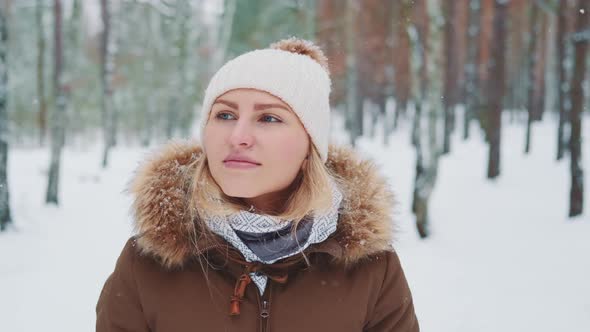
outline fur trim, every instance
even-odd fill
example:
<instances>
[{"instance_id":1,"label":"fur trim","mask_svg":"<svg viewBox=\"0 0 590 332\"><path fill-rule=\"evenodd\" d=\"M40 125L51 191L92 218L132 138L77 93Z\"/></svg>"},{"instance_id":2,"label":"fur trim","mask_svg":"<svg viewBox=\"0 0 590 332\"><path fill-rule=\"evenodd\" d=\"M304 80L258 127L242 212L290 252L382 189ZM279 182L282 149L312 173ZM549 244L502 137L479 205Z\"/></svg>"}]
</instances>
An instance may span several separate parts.
<instances>
[{"instance_id":1,"label":"fur trim","mask_svg":"<svg viewBox=\"0 0 590 332\"><path fill-rule=\"evenodd\" d=\"M136 241L142 253L154 256L167 268L179 268L195 254L194 242L206 224L197 219L193 222L188 209L188 200L196 163L203 151L197 142L174 141L167 144L157 152L151 154L147 160L141 164L128 185L128 190L134 197L131 209L134 219L135 230L138 234ZM385 179L379 175L375 166L371 161L360 160L350 148L330 146L328 160L326 165L338 178L344 198L336 232L330 236L341 246L342 257L336 261L348 265L352 265L374 254L391 249L394 225L392 221L393 197Z\"/></svg>"}]
</instances>

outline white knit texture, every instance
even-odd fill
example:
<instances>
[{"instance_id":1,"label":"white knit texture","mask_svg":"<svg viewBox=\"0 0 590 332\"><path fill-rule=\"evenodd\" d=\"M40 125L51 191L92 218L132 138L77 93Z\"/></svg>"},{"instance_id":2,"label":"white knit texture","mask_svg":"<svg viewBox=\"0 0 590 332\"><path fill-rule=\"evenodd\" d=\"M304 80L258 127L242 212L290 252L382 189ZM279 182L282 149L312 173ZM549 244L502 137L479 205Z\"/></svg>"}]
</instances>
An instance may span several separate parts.
<instances>
[{"instance_id":1,"label":"white knit texture","mask_svg":"<svg viewBox=\"0 0 590 332\"><path fill-rule=\"evenodd\" d=\"M204 137L204 129L207 122L212 105L216 98L231 90L242 88L251 88L267 92L281 99L297 114L324 162L327 160L330 131L330 113L329 96L331 88L331 81L329 75L323 67L309 56L276 49L263 49L252 51L241 55L229 61L218 70L212 78L206 90L201 111L201 142Z\"/></svg>"}]
</instances>

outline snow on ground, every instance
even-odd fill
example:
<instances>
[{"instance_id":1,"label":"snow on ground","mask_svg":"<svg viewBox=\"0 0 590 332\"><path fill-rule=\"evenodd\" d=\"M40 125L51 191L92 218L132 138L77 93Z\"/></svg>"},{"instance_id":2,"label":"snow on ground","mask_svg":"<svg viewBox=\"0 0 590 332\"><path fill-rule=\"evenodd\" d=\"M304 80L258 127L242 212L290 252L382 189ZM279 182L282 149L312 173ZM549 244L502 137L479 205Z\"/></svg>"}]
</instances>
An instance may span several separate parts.
<instances>
[{"instance_id":1,"label":"snow on ground","mask_svg":"<svg viewBox=\"0 0 590 332\"><path fill-rule=\"evenodd\" d=\"M531 155L523 156L524 126L505 122L502 140L501 176L495 181L485 181L487 150L474 126L473 139L465 143L457 136L453 137L452 154L441 158L438 182L431 200L431 237L421 241L415 232L410 208L415 155L409 143L409 123L402 123L400 130L392 135L388 146L383 146L380 140L361 139L359 146L361 153L374 159L388 177L400 201L395 214L401 229L396 246L413 293L417 314L423 331L457 332L516 331L590 331L590 325L590 200L590 135L586 134L583 145L586 189L585 215L574 219L567 219L569 183L569 158L557 163L554 159L556 127L553 120L535 125ZM94 331L95 305L104 281L112 270L124 243L131 234L130 199L123 190L134 169L149 150L118 148L112 152L112 165L105 171L100 169L100 145L84 149L67 147L62 159L60 207L44 206L48 157L46 149L11 150L9 158L9 181L15 228L0 235L0 331ZM590 133L590 118L586 118L583 133Z\"/></svg>"}]
</instances>

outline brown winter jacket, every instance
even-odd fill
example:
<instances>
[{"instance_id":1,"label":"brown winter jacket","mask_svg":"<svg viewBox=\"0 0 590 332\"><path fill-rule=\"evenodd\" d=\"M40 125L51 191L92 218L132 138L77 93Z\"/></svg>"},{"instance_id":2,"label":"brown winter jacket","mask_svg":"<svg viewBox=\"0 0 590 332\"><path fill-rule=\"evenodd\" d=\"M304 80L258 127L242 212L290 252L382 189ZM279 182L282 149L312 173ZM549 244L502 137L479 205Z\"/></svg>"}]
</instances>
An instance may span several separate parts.
<instances>
[{"instance_id":1,"label":"brown winter jacket","mask_svg":"<svg viewBox=\"0 0 590 332\"><path fill-rule=\"evenodd\" d=\"M409 287L397 255L391 246L393 230L391 218L392 196L385 181L370 162L359 160L350 149L331 147L327 166L343 180L343 209L339 217L337 229L325 242L309 246L305 251L308 262L298 255L267 265L244 262L242 255L220 237L199 237L206 224L188 217L187 202L194 162L202 151L196 143L174 141L139 167L130 188L134 196L133 210L137 234L127 242L118 260L114 271L107 280L98 300L96 330L100 332L136 332L255 331L298 332L327 331L418 332L419 328ZM248 278L249 272L264 273L270 278L263 296Z\"/></svg>"}]
</instances>

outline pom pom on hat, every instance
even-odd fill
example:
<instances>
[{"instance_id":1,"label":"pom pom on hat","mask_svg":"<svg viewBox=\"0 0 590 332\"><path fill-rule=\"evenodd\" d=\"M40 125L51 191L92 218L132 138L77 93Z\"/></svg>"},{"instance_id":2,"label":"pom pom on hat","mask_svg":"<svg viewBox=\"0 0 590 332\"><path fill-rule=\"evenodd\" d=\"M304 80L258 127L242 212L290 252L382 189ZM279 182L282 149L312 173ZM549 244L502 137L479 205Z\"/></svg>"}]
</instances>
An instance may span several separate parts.
<instances>
[{"instance_id":1,"label":"pom pom on hat","mask_svg":"<svg viewBox=\"0 0 590 332\"><path fill-rule=\"evenodd\" d=\"M270 49L275 49L287 51L293 53L304 55L307 55L318 63L329 73L329 67L327 58L319 46L316 45L310 41L305 40L294 37L292 37L285 39L281 40L270 45Z\"/></svg>"}]
</instances>

